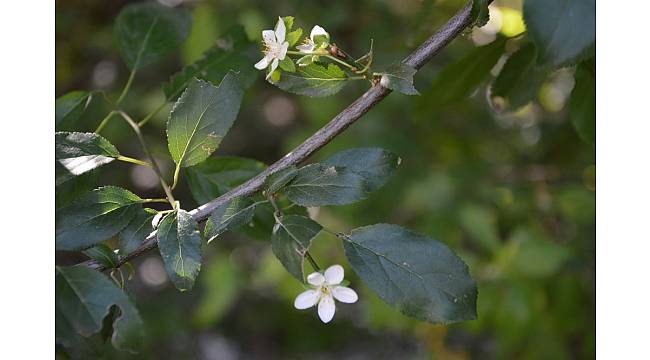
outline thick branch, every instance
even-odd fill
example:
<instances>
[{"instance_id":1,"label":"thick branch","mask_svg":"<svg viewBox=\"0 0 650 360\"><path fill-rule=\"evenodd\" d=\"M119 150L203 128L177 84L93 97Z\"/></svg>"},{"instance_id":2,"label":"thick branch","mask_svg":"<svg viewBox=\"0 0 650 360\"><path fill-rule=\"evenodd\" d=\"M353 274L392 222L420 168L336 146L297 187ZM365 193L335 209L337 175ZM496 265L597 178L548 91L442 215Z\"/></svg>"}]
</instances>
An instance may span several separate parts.
<instances>
[{"instance_id":1,"label":"thick branch","mask_svg":"<svg viewBox=\"0 0 650 360\"><path fill-rule=\"evenodd\" d=\"M292 151L260 173L246 182L217 198L191 211L190 214L198 221L206 220L215 208L239 196L249 196L262 190L267 176L287 166L300 164L312 154L327 144L373 107L392 91L377 84L371 88L319 130ZM406 64L418 69L436 55L471 23L471 1L438 31L407 57L402 61ZM118 267L124 263L156 247L156 231L153 231L135 251L121 258ZM104 271L103 266L94 260L86 263L89 267Z\"/></svg>"}]
</instances>

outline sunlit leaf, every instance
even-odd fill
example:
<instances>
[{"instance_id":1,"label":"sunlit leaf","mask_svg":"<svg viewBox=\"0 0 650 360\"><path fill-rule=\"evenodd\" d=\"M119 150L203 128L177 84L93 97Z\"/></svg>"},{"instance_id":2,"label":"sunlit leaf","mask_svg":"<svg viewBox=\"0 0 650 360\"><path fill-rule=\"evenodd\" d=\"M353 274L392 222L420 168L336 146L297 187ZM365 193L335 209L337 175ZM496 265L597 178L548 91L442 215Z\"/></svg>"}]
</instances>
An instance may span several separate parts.
<instances>
[{"instance_id":1,"label":"sunlit leaf","mask_svg":"<svg viewBox=\"0 0 650 360\"><path fill-rule=\"evenodd\" d=\"M310 65L298 67L296 73L283 73L279 81L273 84L283 90L295 94L314 97L323 97L335 94L341 90L348 80L347 76L338 65L329 63L327 67L318 64L310 64Z\"/></svg>"},{"instance_id":2,"label":"sunlit leaf","mask_svg":"<svg viewBox=\"0 0 650 360\"><path fill-rule=\"evenodd\" d=\"M106 139L94 133L64 132L56 132L55 139L56 179L55 184L59 185L68 180L103 165L111 162L120 156L119 151Z\"/></svg>"},{"instance_id":3,"label":"sunlit leaf","mask_svg":"<svg viewBox=\"0 0 650 360\"><path fill-rule=\"evenodd\" d=\"M171 111L167 125L168 148L175 163L182 167L186 167L198 164L206 159L216 150L235 120L238 113L243 93L235 74L228 73L218 87L199 79L193 79L176 103Z\"/></svg>"}]
</instances>

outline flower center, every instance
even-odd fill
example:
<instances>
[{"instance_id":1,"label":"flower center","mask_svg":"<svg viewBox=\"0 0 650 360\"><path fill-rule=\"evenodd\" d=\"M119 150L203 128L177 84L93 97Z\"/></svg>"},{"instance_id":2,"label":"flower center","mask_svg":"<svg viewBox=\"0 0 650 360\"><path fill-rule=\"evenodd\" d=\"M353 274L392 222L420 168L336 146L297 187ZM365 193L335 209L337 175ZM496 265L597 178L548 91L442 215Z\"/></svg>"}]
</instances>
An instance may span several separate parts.
<instances>
[{"instance_id":1,"label":"flower center","mask_svg":"<svg viewBox=\"0 0 650 360\"><path fill-rule=\"evenodd\" d=\"M329 286L325 286L325 285L320 287L320 291L322 295L322 296L326 296L330 295L331 292Z\"/></svg>"}]
</instances>

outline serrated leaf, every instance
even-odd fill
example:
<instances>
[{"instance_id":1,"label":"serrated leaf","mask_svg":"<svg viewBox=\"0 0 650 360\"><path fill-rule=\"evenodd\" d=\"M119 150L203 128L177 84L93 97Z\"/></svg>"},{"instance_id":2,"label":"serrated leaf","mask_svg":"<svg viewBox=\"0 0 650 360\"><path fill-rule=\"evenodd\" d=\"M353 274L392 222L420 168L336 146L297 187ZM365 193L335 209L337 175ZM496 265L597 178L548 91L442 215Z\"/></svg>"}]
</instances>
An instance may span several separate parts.
<instances>
[{"instance_id":1,"label":"serrated leaf","mask_svg":"<svg viewBox=\"0 0 650 360\"><path fill-rule=\"evenodd\" d=\"M312 164L299 169L297 175L283 190L290 200L295 203L302 206L309 207L329 205L344 205L365 199L369 193L368 189L363 177L345 168L322 164Z\"/></svg>"},{"instance_id":2,"label":"serrated leaf","mask_svg":"<svg viewBox=\"0 0 650 360\"><path fill-rule=\"evenodd\" d=\"M596 70L595 57L582 63L576 69L575 76L575 85L571 95L569 116L575 128L582 139L589 144L595 143L596 139Z\"/></svg>"},{"instance_id":3,"label":"serrated leaf","mask_svg":"<svg viewBox=\"0 0 650 360\"><path fill-rule=\"evenodd\" d=\"M91 93L84 91L72 91L56 99L55 104L55 128L68 127L73 126L75 122L81 115L86 108L91 98Z\"/></svg>"},{"instance_id":4,"label":"serrated leaf","mask_svg":"<svg viewBox=\"0 0 650 360\"><path fill-rule=\"evenodd\" d=\"M57 313L78 333L86 337L101 331L105 317L110 314L112 306L117 306L121 313L112 324L113 329L112 343L117 349L135 352L141 348L143 341L143 323L137 310L126 295L109 279L105 275L84 266L74 267L56 267L55 295Z\"/></svg>"},{"instance_id":5,"label":"serrated leaf","mask_svg":"<svg viewBox=\"0 0 650 360\"><path fill-rule=\"evenodd\" d=\"M460 321L476 319L477 285L470 275L467 265L447 246L426 236L393 224L376 224L355 229L344 241L345 253L353 269L365 283L387 303L406 315L436 324L446 324Z\"/></svg>"},{"instance_id":6,"label":"serrated leaf","mask_svg":"<svg viewBox=\"0 0 650 360\"><path fill-rule=\"evenodd\" d=\"M549 66L556 67L571 64L593 51L595 44L595 0L525 0L523 10L526 27L538 50L537 57L537 64L541 66Z\"/></svg>"},{"instance_id":7,"label":"serrated leaf","mask_svg":"<svg viewBox=\"0 0 650 360\"><path fill-rule=\"evenodd\" d=\"M55 187L55 209L59 209L70 204L97 187L97 181L99 178L99 170L93 170L76 177ZM57 172L59 167L66 171L61 165L56 165Z\"/></svg>"},{"instance_id":8,"label":"serrated leaf","mask_svg":"<svg viewBox=\"0 0 650 360\"><path fill-rule=\"evenodd\" d=\"M473 0L472 3L471 13L471 17L473 20L473 26L481 27L485 25L489 20L489 15L488 0Z\"/></svg>"},{"instance_id":9,"label":"serrated leaf","mask_svg":"<svg viewBox=\"0 0 650 360\"><path fill-rule=\"evenodd\" d=\"M546 71L535 66L536 49L533 43L527 43L509 57L500 72L491 85L490 95L492 103L498 111L507 110L513 111L523 106L536 97L540 87L546 78Z\"/></svg>"},{"instance_id":10,"label":"serrated leaf","mask_svg":"<svg viewBox=\"0 0 650 360\"><path fill-rule=\"evenodd\" d=\"M57 165L55 169L56 175L55 185L59 185L68 180L103 165L111 162L120 156L119 151L106 139L94 133L64 132L57 132L55 135L55 158Z\"/></svg>"},{"instance_id":11,"label":"serrated leaf","mask_svg":"<svg viewBox=\"0 0 650 360\"><path fill-rule=\"evenodd\" d=\"M185 170L185 174L191 192L196 202L200 204L206 203L214 199L256 175L266 168L266 165L256 160L231 156L220 156L218 157L211 157L202 163L195 166L190 167Z\"/></svg>"},{"instance_id":12,"label":"serrated leaf","mask_svg":"<svg viewBox=\"0 0 650 360\"><path fill-rule=\"evenodd\" d=\"M116 267L119 260L118 257L111 248L104 244L99 244L88 249L83 251L84 254L90 258L97 261L107 268L112 268Z\"/></svg>"},{"instance_id":13,"label":"serrated leaf","mask_svg":"<svg viewBox=\"0 0 650 360\"><path fill-rule=\"evenodd\" d=\"M162 86L167 100L174 100L186 87L194 77L215 83L220 81L231 69L235 72L242 88L247 89L252 85L257 76L257 71L249 64L255 60L259 52L255 43L250 41L241 26L235 26L216 40L215 45L206 51L200 59L170 77L169 81Z\"/></svg>"},{"instance_id":14,"label":"serrated leaf","mask_svg":"<svg viewBox=\"0 0 650 360\"><path fill-rule=\"evenodd\" d=\"M157 238L158 245L165 269L170 279L179 291L185 291L191 289L198 274L201 267L202 238L198 228L198 224L187 211L179 209L175 212L169 214L162 219L158 227Z\"/></svg>"},{"instance_id":15,"label":"serrated leaf","mask_svg":"<svg viewBox=\"0 0 650 360\"><path fill-rule=\"evenodd\" d=\"M400 62L390 65L386 70L382 76L380 82L381 85L387 88L401 93L407 95L421 95L415 88L413 84L413 77L417 70L410 66Z\"/></svg>"},{"instance_id":16,"label":"serrated leaf","mask_svg":"<svg viewBox=\"0 0 650 360\"><path fill-rule=\"evenodd\" d=\"M153 231L152 222L154 215L148 213L144 211L139 211L132 219L129 223L119 234L119 243L120 255L124 256L132 252L139 247L147 236Z\"/></svg>"},{"instance_id":17,"label":"serrated leaf","mask_svg":"<svg viewBox=\"0 0 650 360\"><path fill-rule=\"evenodd\" d=\"M402 160L395 154L389 151L379 148L354 148L338 152L327 159L322 163L338 167L342 167L355 173L364 179L368 191L375 191L384 185L392 175Z\"/></svg>"},{"instance_id":18,"label":"serrated leaf","mask_svg":"<svg viewBox=\"0 0 650 360\"><path fill-rule=\"evenodd\" d=\"M438 74L434 80L430 89L426 91L421 98L420 105L428 107L444 107L469 96L489 75L491 70L503 53L504 49L505 40L501 38L488 45L475 48L469 52L463 57L443 68Z\"/></svg>"},{"instance_id":19,"label":"serrated leaf","mask_svg":"<svg viewBox=\"0 0 650 360\"><path fill-rule=\"evenodd\" d=\"M268 194L273 194L281 189L292 180L294 179L297 174L298 170L295 166L291 165L281 169L268 176L265 180L265 192Z\"/></svg>"},{"instance_id":20,"label":"serrated leaf","mask_svg":"<svg viewBox=\"0 0 650 360\"><path fill-rule=\"evenodd\" d=\"M167 127L168 148L175 163L182 167L186 167L198 164L206 159L216 150L235 120L238 113L243 94L236 77L233 73L228 73L218 87L199 79L193 79L175 104L170 114Z\"/></svg>"},{"instance_id":21,"label":"serrated leaf","mask_svg":"<svg viewBox=\"0 0 650 360\"><path fill-rule=\"evenodd\" d=\"M157 62L169 55L188 37L191 27L191 15L189 11L182 7L173 8L161 5L155 2L140 3L130 4L122 9L116 19L114 33L117 46L125 62L132 71Z\"/></svg>"},{"instance_id":22,"label":"serrated leaf","mask_svg":"<svg viewBox=\"0 0 650 360\"><path fill-rule=\"evenodd\" d=\"M214 209L210 215L211 225L209 231L206 232L208 239L208 243L224 232L247 224L252 221L255 211L256 203L244 197L237 197Z\"/></svg>"},{"instance_id":23,"label":"serrated leaf","mask_svg":"<svg viewBox=\"0 0 650 360\"><path fill-rule=\"evenodd\" d=\"M303 264L306 252L308 251L312 241L318 234L321 230L322 226L314 221L304 216L289 215L283 217L275 226L273 230L271 246L273 252L289 273L302 282L304 282Z\"/></svg>"},{"instance_id":24,"label":"serrated leaf","mask_svg":"<svg viewBox=\"0 0 650 360\"><path fill-rule=\"evenodd\" d=\"M128 225L132 218L140 211L142 199L127 190L113 186L106 186L94 190L62 209L56 213L55 240L57 250L80 250L97 244L115 235Z\"/></svg>"},{"instance_id":25,"label":"serrated leaf","mask_svg":"<svg viewBox=\"0 0 650 360\"><path fill-rule=\"evenodd\" d=\"M333 95L340 91L346 83L347 79L347 75L342 71L340 67L334 64L328 64L327 68L322 65L312 63L310 65L298 67L296 73L283 73L279 81L272 83L281 89L288 92L300 95L315 97L323 97Z\"/></svg>"}]
</instances>

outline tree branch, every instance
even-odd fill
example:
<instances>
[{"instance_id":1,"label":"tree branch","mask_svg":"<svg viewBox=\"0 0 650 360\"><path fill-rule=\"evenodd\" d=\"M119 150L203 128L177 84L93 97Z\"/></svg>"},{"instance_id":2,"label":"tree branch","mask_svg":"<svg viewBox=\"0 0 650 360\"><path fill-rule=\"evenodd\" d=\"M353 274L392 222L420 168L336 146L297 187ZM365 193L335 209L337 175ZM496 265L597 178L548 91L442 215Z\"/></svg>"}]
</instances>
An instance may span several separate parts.
<instances>
[{"instance_id":1,"label":"tree branch","mask_svg":"<svg viewBox=\"0 0 650 360\"><path fill-rule=\"evenodd\" d=\"M266 178L271 174L287 166L299 164L327 144L373 107L392 91L379 85L375 85L335 117L328 123L292 151L260 173L239 186L211 201L191 211L190 214L198 221L206 220L215 208L239 196L249 196L262 190ZM469 1L467 5L446 23L441 29L403 60L403 63L418 69L436 55L449 43L461 33L472 21L470 13L472 1ZM156 231L153 231L136 250L125 256L121 257L117 267L157 246L156 237ZM96 261L86 261L85 265L98 270L103 270L106 268Z\"/></svg>"}]
</instances>

